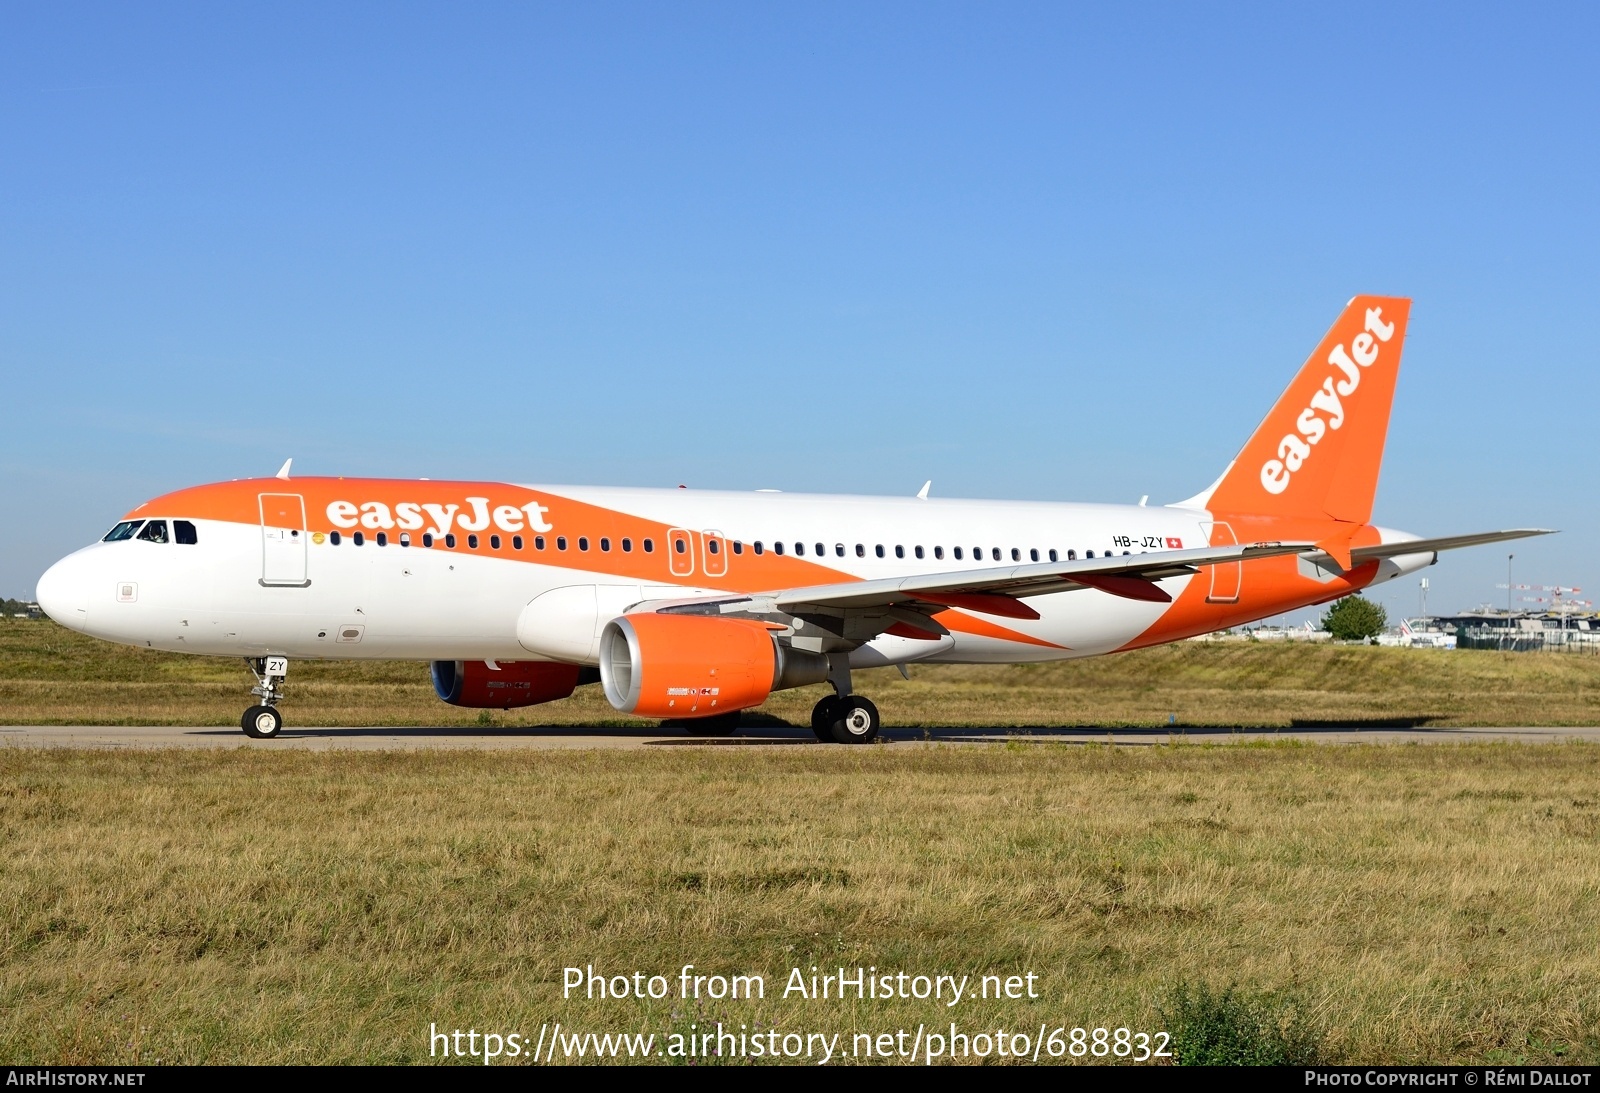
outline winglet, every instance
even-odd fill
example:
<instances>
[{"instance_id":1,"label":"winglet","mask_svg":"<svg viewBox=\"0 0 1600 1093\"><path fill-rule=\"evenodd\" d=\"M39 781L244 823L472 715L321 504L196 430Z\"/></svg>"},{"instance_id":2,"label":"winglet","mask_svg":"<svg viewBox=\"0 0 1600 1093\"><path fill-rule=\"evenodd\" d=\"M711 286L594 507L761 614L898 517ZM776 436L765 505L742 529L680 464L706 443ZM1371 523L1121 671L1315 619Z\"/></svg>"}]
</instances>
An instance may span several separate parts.
<instances>
[{"instance_id":1,"label":"winglet","mask_svg":"<svg viewBox=\"0 0 1600 1093\"><path fill-rule=\"evenodd\" d=\"M916 495L919 500L927 500L931 484L931 480L927 480Z\"/></svg>"},{"instance_id":2,"label":"winglet","mask_svg":"<svg viewBox=\"0 0 1600 1093\"><path fill-rule=\"evenodd\" d=\"M286 481L290 479L290 471L293 459L292 457L286 460L275 476L276 478Z\"/></svg>"}]
</instances>

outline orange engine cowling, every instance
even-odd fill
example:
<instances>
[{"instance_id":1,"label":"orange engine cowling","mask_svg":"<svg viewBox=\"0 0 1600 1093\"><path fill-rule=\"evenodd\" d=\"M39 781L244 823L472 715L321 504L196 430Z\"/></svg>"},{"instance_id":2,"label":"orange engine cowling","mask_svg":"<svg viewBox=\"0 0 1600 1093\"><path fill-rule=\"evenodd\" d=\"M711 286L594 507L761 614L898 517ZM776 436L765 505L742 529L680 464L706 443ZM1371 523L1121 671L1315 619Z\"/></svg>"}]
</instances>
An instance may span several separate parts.
<instances>
[{"instance_id":1,"label":"orange engine cowling","mask_svg":"<svg viewBox=\"0 0 1600 1093\"><path fill-rule=\"evenodd\" d=\"M498 670L490 668L485 662L433 661L432 678L438 697L450 704L463 707L507 709L532 705L566 698L572 694L578 682L581 669L576 665L536 661L514 662L497 662Z\"/></svg>"},{"instance_id":2,"label":"orange engine cowling","mask_svg":"<svg viewBox=\"0 0 1600 1093\"><path fill-rule=\"evenodd\" d=\"M641 613L623 616L606 624L599 645L601 680L608 700L619 711L644 716L674 718L706 717L760 705L773 689L780 656L768 626L754 621L703 616Z\"/></svg>"}]
</instances>

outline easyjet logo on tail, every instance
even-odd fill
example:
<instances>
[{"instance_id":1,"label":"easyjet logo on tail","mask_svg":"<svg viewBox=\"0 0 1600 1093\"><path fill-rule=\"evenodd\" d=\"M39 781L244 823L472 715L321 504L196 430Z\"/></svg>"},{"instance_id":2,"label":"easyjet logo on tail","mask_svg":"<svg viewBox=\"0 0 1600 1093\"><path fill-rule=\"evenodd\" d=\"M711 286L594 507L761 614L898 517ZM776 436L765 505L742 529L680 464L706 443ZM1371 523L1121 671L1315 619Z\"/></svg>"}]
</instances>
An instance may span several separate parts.
<instances>
[{"instance_id":1,"label":"easyjet logo on tail","mask_svg":"<svg viewBox=\"0 0 1600 1093\"><path fill-rule=\"evenodd\" d=\"M1337 369L1311 397L1308 406L1299 413L1295 425L1297 432L1286 434L1277 445L1277 458L1268 459L1261 465L1260 480L1263 488L1273 495L1282 494L1328 431L1340 429L1345 420L1344 402L1359 388L1362 373L1379 359L1382 344L1391 341L1396 325L1383 322L1381 307L1366 309L1364 329L1350 340L1349 350L1341 343L1332 349L1326 362Z\"/></svg>"},{"instance_id":2,"label":"easyjet logo on tail","mask_svg":"<svg viewBox=\"0 0 1600 1093\"><path fill-rule=\"evenodd\" d=\"M485 531L492 522L499 530L513 533L522 531L549 532L554 527L543 519L549 508L534 501L521 506L505 504L491 507L491 499L483 497L466 497L466 509L459 503L446 504L401 502L391 506L376 500L359 504L343 500L332 501L326 508L327 520L337 528L350 528L420 530L431 521L431 534L441 537L457 527L469 532Z\"/></svg>"}]
</instances>

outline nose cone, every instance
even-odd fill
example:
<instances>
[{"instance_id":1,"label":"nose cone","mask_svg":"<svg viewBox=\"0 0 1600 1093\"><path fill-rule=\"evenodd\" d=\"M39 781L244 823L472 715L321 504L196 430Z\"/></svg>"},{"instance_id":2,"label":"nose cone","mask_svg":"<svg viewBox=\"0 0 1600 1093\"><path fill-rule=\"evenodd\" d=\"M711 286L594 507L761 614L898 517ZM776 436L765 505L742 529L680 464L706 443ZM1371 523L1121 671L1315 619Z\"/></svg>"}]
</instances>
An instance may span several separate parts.
<instances>
[{"instance_id":1,"label":"nose cone","mask_svg":"<svg viewBox=\"0 0 1600 1093\"><path fill-rule=\"evenodd\" d=\"M84 561L78 553L56 562L40 579L36 591L36 599L43 610L51 619L70 628L82 630L86 626L89 595L89 584Z\"/></svg>"}]
</instances>

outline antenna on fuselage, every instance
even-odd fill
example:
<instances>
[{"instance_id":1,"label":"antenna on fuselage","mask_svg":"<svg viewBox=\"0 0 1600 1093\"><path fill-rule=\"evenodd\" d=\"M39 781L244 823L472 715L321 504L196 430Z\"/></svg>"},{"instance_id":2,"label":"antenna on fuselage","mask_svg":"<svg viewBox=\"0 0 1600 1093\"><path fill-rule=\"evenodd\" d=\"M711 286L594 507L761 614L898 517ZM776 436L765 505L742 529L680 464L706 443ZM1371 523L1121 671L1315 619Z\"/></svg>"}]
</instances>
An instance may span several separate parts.
<instances>
[{"instance_id":1,"label":"antenna on fuselage","mask_svg":"<svg viewBox=\"0 0 1600 1093\"><path fill-rule=\"evenodd\" d=\"M924 500L928 499L929 492L931 485L931 480L927 480L916 495L918 499Z\"/></svg>"},{"instance_id":2,"label":"antenna on fuselage","mask_svg":"<svg viewBox=\"0 0 1600 1093\"><path fill-rule=\"evenodd\" d=\"M290 477L290 471L293 460L292 457L286 460L275 476L278 479L287 481Z\"/></svg>"}]
</instances>

